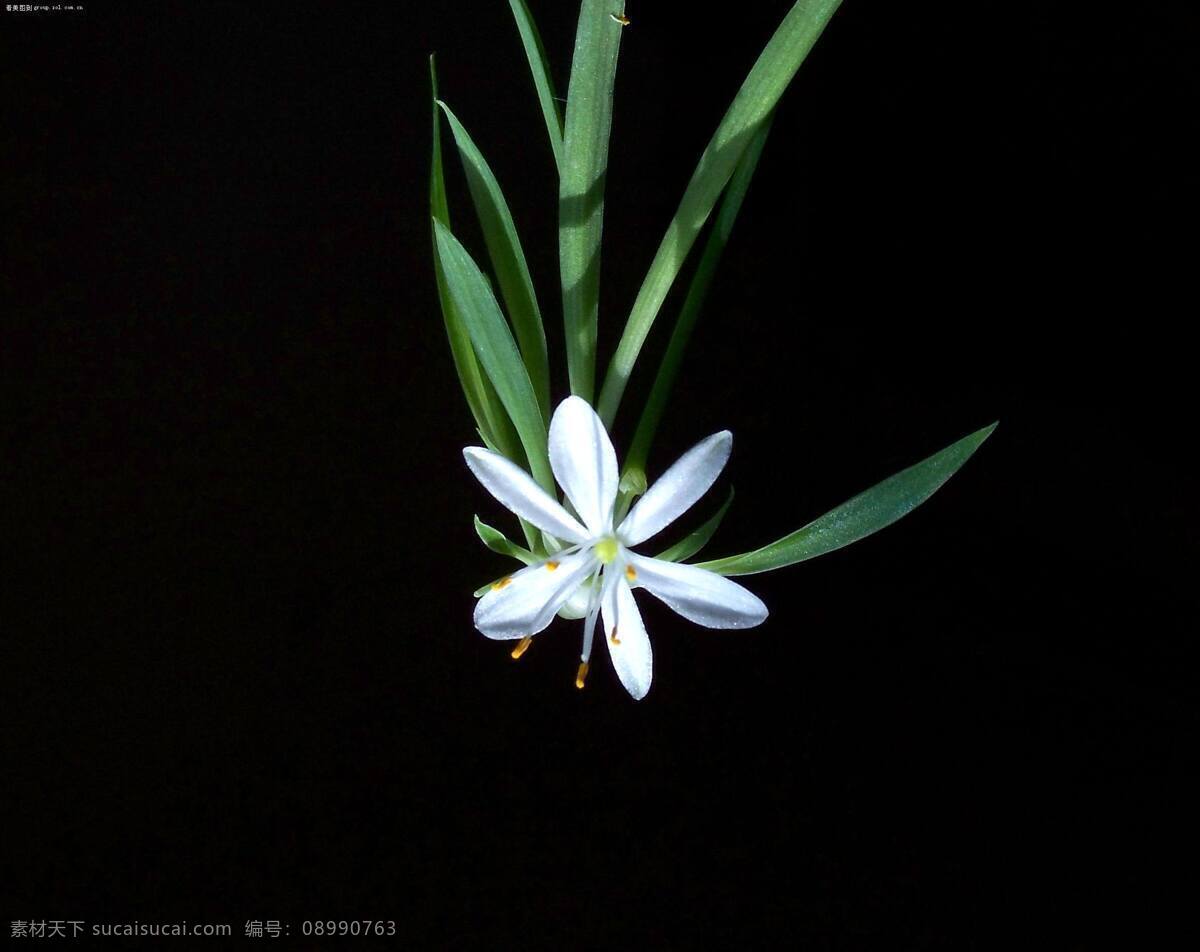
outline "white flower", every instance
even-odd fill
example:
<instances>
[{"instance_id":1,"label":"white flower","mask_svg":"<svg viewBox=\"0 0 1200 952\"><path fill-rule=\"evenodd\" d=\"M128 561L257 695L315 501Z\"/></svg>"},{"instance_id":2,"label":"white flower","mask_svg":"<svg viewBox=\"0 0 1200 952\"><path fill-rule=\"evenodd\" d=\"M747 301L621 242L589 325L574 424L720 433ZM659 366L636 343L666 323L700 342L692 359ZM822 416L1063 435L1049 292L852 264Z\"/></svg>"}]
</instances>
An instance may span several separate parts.
<instances>
[{"instance_id":1,"label":"white flower","mask_svg":"<svg viewBox=\"0 0 1200 952\"><path fill-rule=\"evenodd\" d=\"M689 620L710 628L746 628L760 624L769 613L760 599L735 582L699 567L636 555L631 549L662 530L687 510L709 489L728 461L733 436L726 430L711 436L688 451L655 482L614 530L613 519L619 481L615 452L601 420L585 400L572 396L560 403L549 428L549 457L553 473L579 517L575 518L517 465L490 450L474 446L463 450L468 466L487 490L512 511L566 546L545 560L498 581L477 603L473 623L491 639L521 639L515 658L581 590L587 597L581 664L575 683L581 688L586 675L598 613L603 616L605 639L618 677L634 699L642 699L651 687L652 651L632 590L642 587Z\"/></svg>"}]
</instances>

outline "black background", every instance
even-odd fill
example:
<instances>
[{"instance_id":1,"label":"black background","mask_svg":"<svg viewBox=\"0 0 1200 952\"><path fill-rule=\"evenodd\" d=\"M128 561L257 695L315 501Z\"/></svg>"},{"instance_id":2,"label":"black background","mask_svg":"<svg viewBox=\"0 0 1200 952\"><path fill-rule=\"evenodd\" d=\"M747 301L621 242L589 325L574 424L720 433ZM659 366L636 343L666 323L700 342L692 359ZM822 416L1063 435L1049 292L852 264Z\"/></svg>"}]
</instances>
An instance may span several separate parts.
<instances>
[{"instance_id":1,"label":"black background","mask_svg":"<svg viewBox=\"0 0 1200 952\"><path fill-rule=\"evenodd\" d=\"M710 551L727 555L766 542L995 418L1001 427L945 489L904 522L848 550L747 582L773 610L759 630L711 633L643 601L656 658L650 697L632 703L600 653L585 691L572 687L579 627L561 622L518 663L471 628L472 589L505 567L474 538L471 513L510 526L463 466L460 448L475 441L445 344L429 260L427 54L437 50L443 94L493 163L520 229L547 320L557 396L563 396L552 159L507 4L89 6L85 16L3 14L3 373L5 768L5 918L129 921L289 919L348 918L394 919L409 947L777 947L988 947L1005 938L1070 949L1123 926L1151 934L1195 898L1188 819L1194 798L1196 546L1193 352L1196 186L1197 14L1185 4L863 3L845 4L786 95L651 460L651 475L708 432L731 428L736 502ZM631 0L618 72L602 276L601 356L606 357L694 162L753 59L789 5L785 0L712 8ZM575 5L533 3L562 92L566 88ZM613 433L620 454L679 300L669 300ZM447 173L457 233L482 255L458 159L447 141Z\"/></svg>"}]
</instances>

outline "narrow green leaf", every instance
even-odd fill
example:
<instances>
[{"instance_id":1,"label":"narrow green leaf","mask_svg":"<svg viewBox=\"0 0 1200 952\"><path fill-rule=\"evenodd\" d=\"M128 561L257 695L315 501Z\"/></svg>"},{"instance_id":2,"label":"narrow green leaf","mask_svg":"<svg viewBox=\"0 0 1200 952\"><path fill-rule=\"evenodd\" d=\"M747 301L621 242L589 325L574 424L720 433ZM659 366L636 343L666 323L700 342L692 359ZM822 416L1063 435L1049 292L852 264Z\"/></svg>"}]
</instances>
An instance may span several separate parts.
<instances>
[{"instance_id":1,"label":"narrow green leaf","mask_svg":"<svg viewBox=\"0 0 1200 952\"><path fill-rule=\"evenodd\" d=\"M555 485L548 461L546 424L537 403L531 382L507 323L484 276L467 251L444 225L435 219L434 224L437 246L444 267L447 287L451 298L466 327L476 354L514 425L523 448L533 477L548 493L555 494Z\"/></svg>"},{"instance_id":2,"label":"narrow green leaf","mask_svg":"<svg viewBox=\"0 0 1200 952\"><path fill-rule=\"evenodd\" d=\"M702 567L723 575L748 575L776 569L821 555L855 542L893 523L926 500L958 470L998 425L994 423L975 432L919 463L885 480L791 534L752 552L698 564Z\"/></svg>"},{"instance_id":3,"label":"narrow green leaf","mask_svg":"<svg viewBox=\"0 0 1200 952\"><path fill-rule=\"evenodd\" d=\"M478 535L487 548L495 552L518 560L527 565L540 561L539 557L530 551L512 542L500 531L482 522L477 514L474 518L474 525Z\"/></svg>"},{"instance_id":4,"label":"narrow green leaf","mask_svg":"<svg viewBox=\"0 0 1200 952\"><path fill-rule=\"evenodd\" d=\"M583 0L578 22L566 112L559 190L559 239L564 325L571 392L592 403L594 387L601 240L604 204L604 189L612 118L613 90L618 50L623 27L612 17L623 0Z\"/></svg>"},{"instance_id":5,"label":"narrow green leaf","mask_svg":"<svg viewBox=\"0 0 1200 952\"><path fill-rule=\"evenodd\" d=\"M449 226L449 213L444 181L441 143L440 120L438 105L438 85L435 56L431 54L429 59L431 86L432 118L432 152L430 190L430 203L432 216Z\"/></svg>"},{"instance_id":6,"label":"narrow green leaf","mask_svg":"<svg viewBox=\"0 0 1200 952\"><path fill-rule=\"evenodd\" d=\"M734 492L731 486L725 501L715 514L703 524L679 542L654 557L667 561L680 562L699 552L709 542L719 526L734 498Z\"/></svg>"},{"instance_id":7,"label":"narrow green leaf","mask_svg":"<svg viewBox=\"0 0 1200 952\"><path fill-rule=\"evenodd\" d=\"M657 376L642 413L626 459L625 471L631 473L644 472L650 447L678 373L689 340L702 309L704 301L762 152L771 124L769 115L752 138L727 186L699 263L693 276Z\"/></svg>"},{"instance_id":8,"label":"narrow green leaf","mask_svg":"<svg viewBox=\"0 0 1200 952\"><path fill-rule=\"evenodd\" d=\"M545 122L556 165L561 173L563 145L563 124L561 112L548 62L538 29L525 0L508 0L522 40Z\"/></svg>"},{"instance_id":9,"label":"narrow green leaf","mask_svg":"<svg viewBox=\"0 0 1200 952\"><path fill-rule=\"evenodd\" d=\"M611 426L642 345L692 245L753 136L772 110L842 0L796 0L751 70L702 155L640 289L606 375L597 408L606 425Z\"/></svg>"},{"instance_id":10,"label":"narrow green leaf","mask_svg":"<svg viewBox=\"0 0 1200 952\"><path fill-rule=\"evenodd\" d=\"M549 376L546 340L541 316L528 267L511 213L495 175L465 128L446 104L438 100L449 122L464 168L471 194L496 278L514 330L518 344L544 418L549 420Z\"/></svg>"},{"instance_id":11,"label":"narrow green leaf","mask_svg":"<svg viewBox=\"0 0 1200 952\"><path fill-rule=\"evenodd\" d=\"M478 429L488 439L493 439L496 429L494 415L485 395L484 381L478 367L468 334L454 306L447 288L435 236L431 235L433 242L434 269L439 299L452 356L463 392ZM430 55L430 69L433 101L432 148L430 187L430 203L432 217L449 227L449 213L445 189L441 145L439 112L436 104L437 84L435 59Z\"/></svg>"}]
</instances>

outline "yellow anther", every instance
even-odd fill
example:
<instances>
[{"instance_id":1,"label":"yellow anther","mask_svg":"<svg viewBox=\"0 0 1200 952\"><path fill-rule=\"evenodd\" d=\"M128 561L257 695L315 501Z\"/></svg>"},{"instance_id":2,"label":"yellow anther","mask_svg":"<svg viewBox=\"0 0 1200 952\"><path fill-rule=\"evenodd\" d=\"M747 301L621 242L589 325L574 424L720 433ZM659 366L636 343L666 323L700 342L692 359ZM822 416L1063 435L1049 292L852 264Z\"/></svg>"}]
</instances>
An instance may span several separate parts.
<instances>
[{"instance_id":1,"label":"yellow anther","mask_svg":"<svg viewBox=\"0 0 1200 952\"><path fill-rule=\"evenodd\" d=\"M624 13L618 14L610 13L610 17L624 27L630 25L631 21Z\"/></svg>"},{"instance_id":2,"label":"yellow anther","mask_svg":"<svg viewBox=\"0 0 1200 952\"><path fill-rule=\"evenodd\" d=\"M610 635L610 639L613 644L621 644L620 640L617 636L618 630L616 626L614 626L611 631Z\"/></svg>"},{"instance_id":3,"label":"yellow anther","mask_svg":"<svg viewBox=\"0 0 1200 952\"><path fill-rule=\"evenodd\" d=\"M502 589L512 582L512 577L505 577L493 583L491 587L494 591Z\"/></svg>"},{"instance_id":4,"label":"yellow anther","mask_svg":"<svg viewBox=\"0 0 1200 952\"><path fill-rule=\"evenodd\" d=\"M631 582L636 580L637 576L637 572L633 565L628 565L625 570L626 578Z\"/></svg>"},{"instance_id":5,"label":"yellow anther","mask_svg":"<svg viewBox=\"0 0 1200 952\"><path fill-rule=\"evenodd\" d=\"M511 652L511 657L515 660L519 659L528 649L532 641L532 636L527 636L523 638Z\"/></svg>"},{"instance_id":6,"label":"yellow anther","mask_svg":"<svg viewBox=\"0 0 1200 952\"><path fill-rule=\"evenodd\" d=\"M590 665L586 662L582 662L579 666L575 682L576 689L582 689L584 686L587 673Z\"/></svg>"},{"instance_id":7,"label":"yellow anther","mask_svg":"<svg viewBox=\"0 0 1200 952\"><path fill-rule=\"evenodd\" d=\"M545 563L545 568L551 571L556 570L559 566L560 563L556 561L550 560Z\"/></svg>"}]
</instances>

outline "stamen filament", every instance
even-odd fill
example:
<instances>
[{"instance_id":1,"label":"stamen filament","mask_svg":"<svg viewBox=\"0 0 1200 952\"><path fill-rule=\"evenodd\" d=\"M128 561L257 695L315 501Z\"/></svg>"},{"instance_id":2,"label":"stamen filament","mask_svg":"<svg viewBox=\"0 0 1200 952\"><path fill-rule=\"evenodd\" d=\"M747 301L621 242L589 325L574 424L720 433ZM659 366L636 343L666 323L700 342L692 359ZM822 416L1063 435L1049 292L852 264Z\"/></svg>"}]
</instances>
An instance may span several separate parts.
<instances>
[{"instance_id":1,"label":"stamen filament","mask_svg":"<svg viewBox=\"0 0 1200 952\"><path fill-rule=\"evenodd\" d=\"M589 582L591 589L584 628L583 644L581 655L581 661L585 663L589 660L593 642L595 628L600 609L602 590L602 585L596 584L597 579L594 574Z\"/></svg>"}]
</instances>

